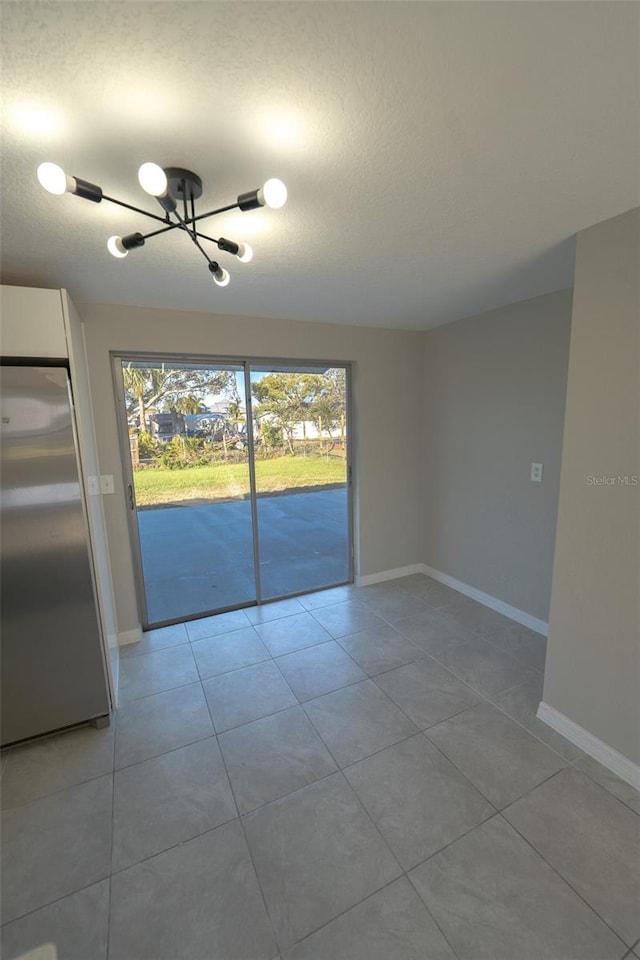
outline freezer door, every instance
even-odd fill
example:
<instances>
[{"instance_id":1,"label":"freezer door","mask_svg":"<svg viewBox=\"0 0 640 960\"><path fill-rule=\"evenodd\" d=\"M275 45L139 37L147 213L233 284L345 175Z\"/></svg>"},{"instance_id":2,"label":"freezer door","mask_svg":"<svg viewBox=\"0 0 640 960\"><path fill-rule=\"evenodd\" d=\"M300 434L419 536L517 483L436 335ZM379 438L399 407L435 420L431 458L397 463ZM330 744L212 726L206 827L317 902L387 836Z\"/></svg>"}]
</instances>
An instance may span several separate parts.
<instances>
[{"instance_id":1,"label":"freezer door","mask_svg":"<svg viewBox=\"0 0 640 960\"><path fill-rule=\"evenodd\" d=\"M3 745L109 713L110 707L90 561L88 540L66 368L2 365L0 385L1 397L0 599L1 637L1 732Z\"/></svg>"}]
</instances>

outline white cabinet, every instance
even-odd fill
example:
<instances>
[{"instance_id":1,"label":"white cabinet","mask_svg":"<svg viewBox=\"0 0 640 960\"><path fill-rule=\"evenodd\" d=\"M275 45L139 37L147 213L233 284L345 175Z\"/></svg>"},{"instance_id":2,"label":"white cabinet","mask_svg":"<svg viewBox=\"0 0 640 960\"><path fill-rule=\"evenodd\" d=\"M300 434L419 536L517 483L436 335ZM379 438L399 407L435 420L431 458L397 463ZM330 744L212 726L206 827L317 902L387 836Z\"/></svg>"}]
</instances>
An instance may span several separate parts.
<instances>
[{"instance_id":1,"label":"white cabinet","mask_svg":"<svg viewBox=\"0 0 640 960\"><path fill-rule=\"evenodd\" d=\"M4 357L27 358L66 358L68 355L61 290L29 288L2 285L0 289L0 354Z\"/></svg>"}]
</instances>

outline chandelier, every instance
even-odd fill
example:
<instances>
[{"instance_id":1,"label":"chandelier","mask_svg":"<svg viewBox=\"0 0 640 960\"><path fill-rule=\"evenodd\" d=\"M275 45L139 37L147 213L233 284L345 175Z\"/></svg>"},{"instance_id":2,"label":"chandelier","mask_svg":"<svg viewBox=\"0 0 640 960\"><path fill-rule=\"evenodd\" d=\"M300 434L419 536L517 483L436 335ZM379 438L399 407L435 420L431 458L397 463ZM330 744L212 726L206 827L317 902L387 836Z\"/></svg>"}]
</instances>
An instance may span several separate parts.
<instances>
[{"instance_id":1,"label":"chandelier","mask_svg":"<svg viewBox=\"0 0 640 960\"><path fill-rule=\"evenodd\" d=\"M164 212L163 217L106 195L99 186L79 178L67 175L63 169L55 163L45 162L38 167L37 174L40 184L50 193L60 195L68 192L96 203L108 201L160 222L163 226L148 233L135 232L124 236L111 236L107 242L107 249L116 258L125 258L130 250L143 246L148 239L178 229L186 233L208 262L208 268L218 286L227 286L230 279L228 271L211 258L200 241L207 241L216 245L218 249L234 256L243 263L249 262L253 256L251 245L223 238L214 238L199 231L199 223L205 219L236 209L246 211L266 206L277 210L285 204L288 195L284 183L277 179L267 180L262 187L239 195L236 202L196 215L195 202L202 195L202 179L190 170L177 167L163 168L152 162L143 163L138 172L138 181L147 194L156 198Z\"/></svg>"}]
</instances>

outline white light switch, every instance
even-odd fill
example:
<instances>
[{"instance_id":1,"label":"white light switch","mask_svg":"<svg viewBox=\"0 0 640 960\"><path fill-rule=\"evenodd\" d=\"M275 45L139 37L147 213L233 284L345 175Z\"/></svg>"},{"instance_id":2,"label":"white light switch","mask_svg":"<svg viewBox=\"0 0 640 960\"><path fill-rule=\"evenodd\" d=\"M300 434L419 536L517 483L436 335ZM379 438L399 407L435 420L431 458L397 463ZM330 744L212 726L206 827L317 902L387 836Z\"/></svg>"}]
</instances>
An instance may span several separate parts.
<instances>
[{"instance_id":1,"label":"white light switch","mask_svg":"<svg viewBox=\"0 0 640 960\"><path fill-rule=\"evenodd\" d=\"M102 494L114 494L114 480L112 475L100 475L100 489Z\"/></svg>"},{"instance_id":2,"label":"white light switch","mask_svg":"<svg viewBox=\"0 0 640 960\"><path fill-rule=\"evenodd\" d=\"M87 479L87 488L89 496L95 496L99 495L100 491L99 478L96 476L89 476Z\"/></svg>"},{"instance_id":3,"label":"white light switch","mask_svg":"<svg viewBox=\"0 0 640 960\"><path fill-rule=\"evenodd\" d=\"M531 481L536 482L542 482L543 472L543 463L531 463Z\"/></svg>"}]
</instances>

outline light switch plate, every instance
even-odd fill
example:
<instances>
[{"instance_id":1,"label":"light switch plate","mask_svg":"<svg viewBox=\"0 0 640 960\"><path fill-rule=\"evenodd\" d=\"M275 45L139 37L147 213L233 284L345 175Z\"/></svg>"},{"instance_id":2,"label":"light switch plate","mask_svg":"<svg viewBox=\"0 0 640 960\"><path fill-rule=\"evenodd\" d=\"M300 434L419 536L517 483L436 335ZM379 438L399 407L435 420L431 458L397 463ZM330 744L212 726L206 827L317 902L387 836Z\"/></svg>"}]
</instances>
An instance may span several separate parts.
<instances>
[{"instance_id":1,"label":"light switch plate","mask_svg":"<svg viewBox=\"0 0 640 960\"><path fill-rule=\"evenodd\" d=\"M113 475L100 475L100 488L102 494L114 494L114 480Z\"/></svg>"},{"instance_id":2,"label":"light switch plate","mask_svg":"<svg viewBox=\"0 0 640 960\"><path fill-rule=\"evenodd\" d=\"M543 472L543 463L531 463L531 475L530 479L534 482L542 482Z\"/></svg>"},{"instance_id":3,"label":"light switch plate","mask_svg":"<svg viewBox=\"0 0 640 960\"><path fill-rule=\"evenodd\" d=\"M87 491L89 496L98 496L100 492L100 488L99 477L95 476L89 476L87 479Z\"/></svg>"}]
</instances>

